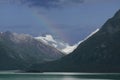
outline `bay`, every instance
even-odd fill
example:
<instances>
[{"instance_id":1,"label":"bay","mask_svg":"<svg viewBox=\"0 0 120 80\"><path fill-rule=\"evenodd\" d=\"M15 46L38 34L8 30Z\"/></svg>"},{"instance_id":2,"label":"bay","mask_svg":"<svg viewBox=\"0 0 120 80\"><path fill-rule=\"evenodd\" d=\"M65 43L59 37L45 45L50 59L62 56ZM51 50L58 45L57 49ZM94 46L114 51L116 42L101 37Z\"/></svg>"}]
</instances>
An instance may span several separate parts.
<instances>
[{"instance_id":1,"label":"bay","mask_svg":"<svg viewBox=\"0 0 120 80\"><path fill-rule=\"evenodd\" d=\"M120 80L120 74L118 73L51 73L53 72L49 73L51 72L46 73L48 72L44 73L20 73L6 72L0 72L0 80L112 80L119 79Z\"/></svg>"}]
</instances>

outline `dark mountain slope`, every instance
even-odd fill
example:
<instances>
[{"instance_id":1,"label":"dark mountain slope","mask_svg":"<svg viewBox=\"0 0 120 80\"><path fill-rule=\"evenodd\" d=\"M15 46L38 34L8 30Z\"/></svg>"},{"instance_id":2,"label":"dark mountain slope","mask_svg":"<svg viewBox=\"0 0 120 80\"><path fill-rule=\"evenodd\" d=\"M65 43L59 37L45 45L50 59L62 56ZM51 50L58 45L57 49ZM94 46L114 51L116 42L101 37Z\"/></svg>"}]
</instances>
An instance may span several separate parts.
<instances>
[{"instance_id":1,"label":"dark mountain slope","mask_svg":"<svg viewBox=\"0 0 120 80\"><path fill-rule=\"evenodd\" d=\"M33 65L28 71L33 72L37 72L41 71L42 72L47 71L58 72L56 71L65 72L120 72L120 9L114 16L114 17L108 20L97 33L96 33L80 44L76 50L72 53L59 60L48 63L40 64Z\"/></svg>"}]
</instances>

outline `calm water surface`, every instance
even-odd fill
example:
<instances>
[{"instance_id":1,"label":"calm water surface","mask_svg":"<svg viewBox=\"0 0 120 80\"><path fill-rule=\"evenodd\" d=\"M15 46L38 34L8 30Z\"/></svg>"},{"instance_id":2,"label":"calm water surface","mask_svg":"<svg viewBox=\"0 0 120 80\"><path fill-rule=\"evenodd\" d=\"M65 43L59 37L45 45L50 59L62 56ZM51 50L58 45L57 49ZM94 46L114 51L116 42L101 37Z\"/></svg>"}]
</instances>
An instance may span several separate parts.
<instances>
[{"instance_id":1,"label":"calm water surface","mask_svg":"<svg viewBox=\"0 0 120 80\"><path fill-rule=\"evenodd\" d=\"M102 73L104 74L100 73L102 74L96 73L10 73L4 72L6 73L0 73L0 80L113 80L117 79L120 80L120 74L114 73Z\"/></svg>"}]
</instances>

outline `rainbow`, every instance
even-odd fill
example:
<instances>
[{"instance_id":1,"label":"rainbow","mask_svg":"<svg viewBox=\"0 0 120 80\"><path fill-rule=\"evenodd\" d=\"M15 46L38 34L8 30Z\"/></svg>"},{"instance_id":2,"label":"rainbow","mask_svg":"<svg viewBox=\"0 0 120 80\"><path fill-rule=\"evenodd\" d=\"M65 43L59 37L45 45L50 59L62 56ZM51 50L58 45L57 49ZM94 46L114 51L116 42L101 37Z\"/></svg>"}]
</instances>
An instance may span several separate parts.
<instances>
[{"instance_id":1,"label":"rainbow","mask_svg":"<svg viewBox=\"0 0 120 80\"><path fill-rule=\"evenodd\" d=\"M54 34L55 34L66 41L68 41L68 40L65 34L64 35L64 31L63 33L60 29L58 29L56 24L53 24L55 23L51 21L53 20L48 19L45 15L41 14L37 14L36 17L39 22L40 20L40 24L42 21L42 24L46 27L47 27L48 30Z\"/></svg>"}]
</instances>

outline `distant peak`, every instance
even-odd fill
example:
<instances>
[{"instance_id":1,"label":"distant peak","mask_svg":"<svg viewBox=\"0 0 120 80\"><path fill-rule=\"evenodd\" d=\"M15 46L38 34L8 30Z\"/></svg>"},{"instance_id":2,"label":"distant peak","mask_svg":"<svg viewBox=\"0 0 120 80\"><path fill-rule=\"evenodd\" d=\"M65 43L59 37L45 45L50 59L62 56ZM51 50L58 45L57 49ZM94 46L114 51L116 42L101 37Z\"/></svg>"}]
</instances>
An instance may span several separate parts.
<instances>
[{"instance_id":1,"label":"distant peak","mask_svg":"<svg viewBox=\"0 0 120 80\"><path fill-rule=\"evenodd\" d=\"M9 31L7 31L3 33L7 34L11 34L13 33Z\"/></svg>"},{"instance_id":2,"label":"distant peak","mask_svg":"<svg viewBox=\"0 0 120 80\"><path fill-rule=\"evenodd\" d=\"M43 36L36 37L34 38L45 43L46 44L51 46L57 49L63 53L68 54L74 51L80 43L80 42L76 44L72 45L69 44L59 39L58 39L54 36L50 34L47 34Z\"/></svg>"},{"instance_id":3,"label":"distant peak","mask_svg":"<svg viewBox=\"0 0 120 80\"><path fill-rule=\"evenodd\" d=\"M1 34L7 37L9 37L13 35L12 32L8 31L4 31L6 32L2 32Z\"/></svg>"}]
</instances>

